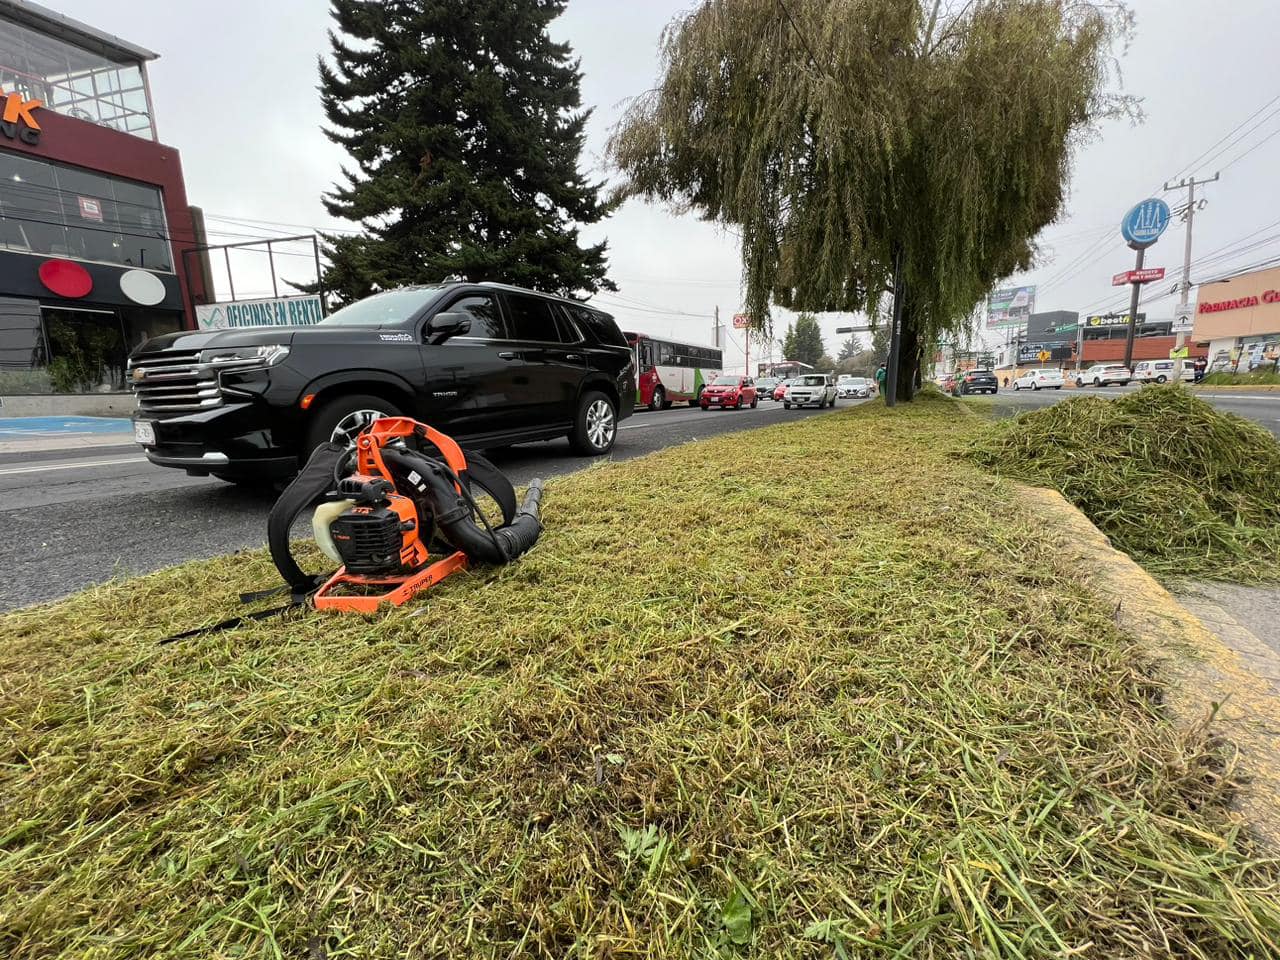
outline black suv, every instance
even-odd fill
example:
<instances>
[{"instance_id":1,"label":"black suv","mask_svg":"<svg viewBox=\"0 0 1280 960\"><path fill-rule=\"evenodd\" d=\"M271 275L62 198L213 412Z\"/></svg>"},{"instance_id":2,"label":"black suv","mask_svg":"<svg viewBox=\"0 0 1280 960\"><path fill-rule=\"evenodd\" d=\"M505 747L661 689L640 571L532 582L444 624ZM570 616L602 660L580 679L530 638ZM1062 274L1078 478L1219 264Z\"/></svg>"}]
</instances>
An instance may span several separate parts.
<instances>
[{"instance_id":1,"label":"black suv","mask_svg":"<svg viewBox=\"0 0 1280 960\"><path fill-rule=\"evenodd\" d=\"M407 415L422 420L476 449L568 436L576 453L596 456L612 449L620 419L631 414L636 383L632 351L611 316L579 303L500 284L452 283L395 289L350 304L314 325L182 332L145 341L130 357L129 377L138 400L134 434L153 463L240 483L287 477L324 441L351 438L378 416Z\"/></svg>"}]
</instances>

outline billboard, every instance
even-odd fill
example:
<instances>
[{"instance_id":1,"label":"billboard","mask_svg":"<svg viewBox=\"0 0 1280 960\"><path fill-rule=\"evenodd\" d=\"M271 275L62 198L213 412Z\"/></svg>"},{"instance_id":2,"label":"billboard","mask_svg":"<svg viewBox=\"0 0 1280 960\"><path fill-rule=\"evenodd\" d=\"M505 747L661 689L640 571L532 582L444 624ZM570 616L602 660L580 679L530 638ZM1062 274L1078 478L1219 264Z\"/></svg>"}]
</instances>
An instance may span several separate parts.
<instances>
[{"instance_id":1,"label":"billboard","mask_svg":"<svg viewBox=\"0 0 1280 960\"><path fill-rule=\"evenodd\" d=\"M253 327L300 324L314 324L324 317L320 296L311 295L226 302L195 306L198 329L220 329L232 327Z\"/></svg>"},{"instance_id":2,"label":"billboard","mask_svg":"<svg viewBox=\"0 0 1280 960\"><path fill-rule=\"evenodd\" d=\"M989 295L987 305L987 328L993 328L1024 324L1035 309L1036 286L1032 285L994 290Z\"/></svg>"}]
</instances>

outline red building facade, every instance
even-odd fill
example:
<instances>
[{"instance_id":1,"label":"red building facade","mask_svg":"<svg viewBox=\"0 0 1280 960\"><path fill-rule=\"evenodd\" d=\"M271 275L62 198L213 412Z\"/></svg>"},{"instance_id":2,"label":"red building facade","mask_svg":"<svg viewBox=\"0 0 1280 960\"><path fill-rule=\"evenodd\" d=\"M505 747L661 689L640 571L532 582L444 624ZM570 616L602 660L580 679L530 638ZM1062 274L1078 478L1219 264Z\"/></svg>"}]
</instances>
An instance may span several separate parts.
<instances>
[{"instance_id":1,"label":"red building facade","mask_svg":"<svg viewBox=\"0 0 1280 960\"><path fill-rule=\"evenodd\" d=\"M146 67L155 54L29 2L0 0L0 279L0 395L99 392L124 389L124 363L130 349L148 337L194 325L187 304L205 299L202 277L189 275L182 251L199 245L177 150L157 141Z\"/></svg>"}]
</instances>

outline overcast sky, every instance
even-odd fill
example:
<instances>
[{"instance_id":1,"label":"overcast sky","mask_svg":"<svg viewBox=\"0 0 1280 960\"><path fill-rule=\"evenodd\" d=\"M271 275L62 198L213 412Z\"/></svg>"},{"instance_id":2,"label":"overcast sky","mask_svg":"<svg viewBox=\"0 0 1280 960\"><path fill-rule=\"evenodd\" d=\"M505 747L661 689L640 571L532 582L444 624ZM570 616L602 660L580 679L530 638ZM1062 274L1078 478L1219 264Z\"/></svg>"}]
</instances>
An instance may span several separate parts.
<instances>
[{"instance_id":1,"label":"overcast sky","mask_svg":"<svg viewBox=\"0 0 1280 960\"><path fill-rule=\"evenodd\" d=\"M1126 209L1174 177L1223 171L1222 180L1203 191L1209 204L1197 215L1193 258L1209 261L1193 272L1193 280L1213 280L1237 268L1280 256L1280 70L1276 70L1280 6L1275 0L1136 0L1137 35L1122 64L1125 91L1143 99L1144 124L1112 123L1077 158L1068 209L1061 221L1044 231L1044 264L1014 282L1039 284L1038 308L1091 312L1127 306L1127 293L1110 285L1110 276L1133 265L1119 237L1118 224ZM223 0L216 4L147 0L43 0L48 6L160 53L150 72L160 139L182 152L189 200L205 209L214 243L332 224L320 204L319 195L335 178L345 155L322 136L315 59L326 47L327 3L322 0ZM710 225L633 201L606 222L585 231L589 240L606 235L619 296L600 299L625 327L709 343L715 306L727 317L740 307L739 261L735 239ZM584 164L603 177L603 143L625 99L651 86L656 72L656 42L663 26L692 0L572 0L553 30L582 57L584 103L595 107ZM1167 266L1171 281L1150 287L1149 317L1170 317L1176 300L1166 292L1182 262L1182 227L1176 223L1147 255L1147 266ZM822 317L827 346L834 354L841 317ZM1261 108L1265 108L1207 157L1200 156ZM742 354L730 344L726 361Z\"/></svg>"}]
</instances>

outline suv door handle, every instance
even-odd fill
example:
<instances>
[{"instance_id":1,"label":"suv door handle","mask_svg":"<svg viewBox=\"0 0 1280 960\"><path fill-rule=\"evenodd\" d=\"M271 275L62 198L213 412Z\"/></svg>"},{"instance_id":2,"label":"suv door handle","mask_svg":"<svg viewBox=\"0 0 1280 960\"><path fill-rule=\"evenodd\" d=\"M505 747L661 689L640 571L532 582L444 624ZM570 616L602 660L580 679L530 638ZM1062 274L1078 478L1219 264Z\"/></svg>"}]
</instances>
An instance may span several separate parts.
<instances>
[{"instance_id":1,"label":"suv door handle","mask_svg":"<svg viewBox=\"0 0 1280 960\"><path fill-rule=\"evenodd\" d=\"M498 352L498 357L505 360L511 360L516 359L517 355L515 352L509 351Z\"/></svg>"},{"instance_id":2,"label":"suv door handle","mask_svg":"<svg viewBox=\"0 0 1280 960\"><path fill-rule=\"evenodd\" d=\"M580 354L574 353L570 353L565 356L566 361L581 361L584 357Z\"/></svg>"}]
</instances>

